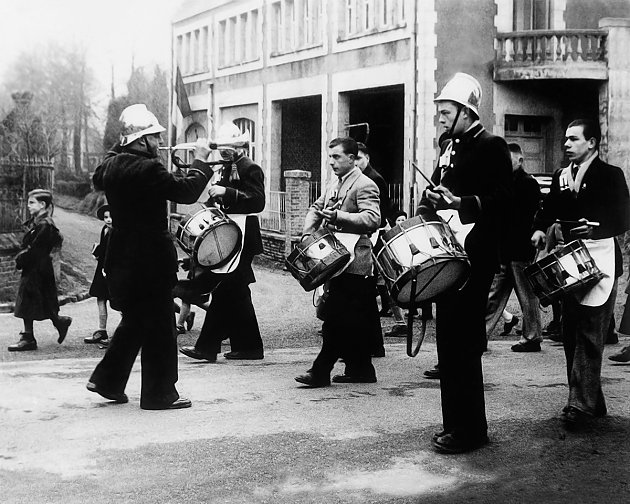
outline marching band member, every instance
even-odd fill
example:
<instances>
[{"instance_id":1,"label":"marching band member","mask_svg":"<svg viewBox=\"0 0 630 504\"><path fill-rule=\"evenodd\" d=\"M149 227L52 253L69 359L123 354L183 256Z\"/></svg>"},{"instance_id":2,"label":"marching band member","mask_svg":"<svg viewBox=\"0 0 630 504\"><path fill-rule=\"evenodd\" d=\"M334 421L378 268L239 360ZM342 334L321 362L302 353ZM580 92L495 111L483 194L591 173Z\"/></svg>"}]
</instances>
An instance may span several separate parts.
<instances>
[{"instance_id":1,"label":"marching band member","mask_svg":"<svg viewBox=\"0 0 630 504\"><path fill-rule=\"evenodd\" d=\"M204 163L211 150L201 143L196 146L193 166L183 178L168 172L158 159L158 148L164 128L144 104L136 104L125 108L120 117L122 128L121 141L114 146L94 173L93 180L95 188L105 190L113 222L104 267L112 308L122 311L122 319L113 336L106 353L94 371L87 386L88 390L119 403L125 403L129 400L124 392L136 356L142 347L142 383L140 408L153 410L191 407L191 401L180 397L175 386L178 378L177 365L177 348L172 291L177 279L177 255L168 229L167 202L194 203L202 193L212 173L210 166Z\"/></svg>"},{"instance_id":2,"label":"marching band member","mask_svg":"<svg viewBox=\"0 0 630 504\"><path fill-rule=\"evenodd\" d=\"M333 376L333 383L376 383L376 373L371 361L370 346L363 341L371 329L371 322L368 308L374 300L372 275L373 269L369 236L380 226L379 193L377 185L362 173L355 163L357 152L357 143L352 138L345 137L332 140L329 145L329 163L337 179L313 204L306 215L302 239L324 226L334 231L347 248L353 252L354 258L342 273L328 281L328 296L325 302L322 347L310 370L306 374L295 377L296 381L312 388L330 386L330 373L339 357L344 357L346 364L346 374Z\"/></svg>"},{"instance_id":3,"label":"marching band member","mask_svg":"<svg viewBox=\"0 0 630 504\"><path fill-rule=\"evenodd\" d=\"M248 214L261 212L265 207L264 176L262 168L245 155L242 149L220 149L220 153L224 160L229 161L224 166L220 181L212 185L208 191L211 200L206 204L216 202L226 214L231 216L236 220L239 214L244 217L243 245L238 265L234 271L222 274L210 272L203 273L204 280L216 286L212 291L212 298L199 336L194 346L187 346L180 348L180 352L189 357L214 363L221 348L222 340L230 338L231 351L224 354L225 358L231 360L255 360L264 358L263 344L254 308L252 302L249 284L256 282L251 264L254 256L263 252L263 247L258 218ZM218 138L227 140L241 136L240 129L231 122L222 126L217 132Z\"/></svg>"},{"instance_id":4,"label":"marching band member","mask_svg":"<svg viewBox=\"0 0 630 504\"><path fill-rule=\"evenodd\" d=\"M616 288L616 277L622 274L621 253L614 237L630 229L630 204L627 184L622 170L601 160L597 154L601 135L598 123L580 118L567 125L565 146L570 165L554 172L550 192L537 215L531 240L534 247L543 248L545 244L545 230L558 219L562 221L562 233L565 243L577 239L582 239L598 267L606 276L586 292L565 295L561 300L562 318L561 332L565 351L569 389L568 402L562 413L568 427L578 427L594 417L606 416L607 410L601 386L601 367L604 344L614 307Z\"/></svg>"},{"instance_id":5,"label":"marching band member","mask_svg":"<svg viewBox=\"0 0 630 504\"><path fill-rule=\"evenodd\" d=\"M485 342L485 315L489 289L499 261L499 246L502 224L510 196L512 171L509 151L504 140L487 132L479 121L479 110L482 94L480 83L469 74L457 73L444 87L436 99L439 121L445 132L440 141L441 150L438 165L432 176L433 188L427 188L418 210L419 214L445 209L452 210L453 220L458 219L470 229L463 243L470 262L470 278L461 289L447 292L436 298L436 338L439 366L443 424L443 430L433 436L433 444L438 452L459 453L476 449L488 443L481 356Z\"/></svg>"}]
</instances>

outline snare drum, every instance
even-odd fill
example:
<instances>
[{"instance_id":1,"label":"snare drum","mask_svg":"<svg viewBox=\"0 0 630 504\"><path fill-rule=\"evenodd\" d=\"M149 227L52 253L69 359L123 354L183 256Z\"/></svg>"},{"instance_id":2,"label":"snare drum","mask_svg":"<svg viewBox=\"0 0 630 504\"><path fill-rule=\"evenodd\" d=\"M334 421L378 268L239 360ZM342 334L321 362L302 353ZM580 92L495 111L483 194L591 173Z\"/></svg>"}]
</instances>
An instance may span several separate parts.
<instances>
[{"instance_id":1,"label":"snare drum","mask_svg":"<svg viewBox=\"0 0 630 504\"><path fill-rule=\"evenodd\" d=\"M578 293L586 291L605 276L596 265L589 252L582 240L574 240L558 251L550 254L544 258L525 268L524 272L535 294L540 300L541 306L547 306L569 293Z\"/></svg>"},{"instance_id":2,"label":"snare drum","mask_svg":"<svg viewBox=\"0 0 630 504\"><path fill-rule=\"evenodd\" d=\"M321 228L296 245L285 261L287 268L298 281L305 291L311 291L326 282L336 273L346 266L351 259L351 255L343 244L327 228Z\"/></svg>"},{"instance_id":3,"label":"snare drum","mask_svg":"<svg viewBox=\"0 0 630 504\"><path fill-rule=\"evenodd\" d=\"M240 251L242 240L242 232L238 225L217 208L204 206L201 210L187 216L179 224L176 233L176 238L182 249L191 255L198 264L209 269L216 269L228 263Z\"/></svg>"},{"instance_id":4,"label":"snare drum","mask_svg":"<svg viewBox=\"0 0 630 504\"><path fill-rule=\"evenodd\" d=\"M415 304L430 300L449 289L463 285L468 275L470 264L463 247L459 244L449 226L436 214L429 219L419 216L411 218L392 228L380 236L373 251L375 262L390 291L390 295L397 305L405 308L410 306L412 301L411 296L412 280L416 278Z\"/></svg>"}]
</instances>

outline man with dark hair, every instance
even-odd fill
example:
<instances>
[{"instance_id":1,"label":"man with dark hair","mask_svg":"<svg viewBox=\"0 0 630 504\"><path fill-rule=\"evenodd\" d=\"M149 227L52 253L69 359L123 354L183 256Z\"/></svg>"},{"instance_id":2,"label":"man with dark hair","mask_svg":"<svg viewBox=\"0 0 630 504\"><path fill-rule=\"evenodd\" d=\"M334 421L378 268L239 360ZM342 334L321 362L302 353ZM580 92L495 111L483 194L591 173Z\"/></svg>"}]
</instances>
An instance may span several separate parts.
<instances>
[{"instance_id":1,"label":"man with dark hair","mask_svg":"<svg viewBox=\"0 0 630 504\"><path fill-rule=\"evenodd\" d=\"M486 317L486 335L491 333L505 308L512 291L515 290L523 315L523 329L520 341L510 348L516 352L539 352L542 339L539 302L527 280L524 269L531 264L535 256L535 250L530 241L533 220L540 204L540 189L536 180L523 169L524 158L521 148L518 144L512 143L508 145L511 157L513 174L513 195L510 208L509 221L503 232L504 243L502 249L500 270L495 274L489 296Z\"/></svg>"},{"instance_id":2,"label":"man with dark hair","mask_svg":"<svg viewBox=\"0 0 630 504\"><path fill-rule=\"evenodd\" d=\"M531 238L532 244L539 248L545 247L545 230L557 220L561 220L564 242L581 239L604 276L592 287L576 293L568 293L562 299L562 335L566 360L569 394L567 405L563 409L563 417L569 428L582 426L593 418L606 416L607 410L601 384L601 367L604 342L614 308L616 289L616 279L622 272L621 253L614 237L630 229L630 201L627 184L622 170L601 160L598 155L600 132L597 123L583 118L570 123L566 129L564 146L570 163L567 167L558 169L554 174L549 192L534 222L534 232Z\"/></svg>"},{"instance_id":3,"label":"man with dark hair","mask_svg":"<svg viewBox=\"0 0 630 504\"><path fill-rule=\"evenodd\" d=\"M480 83L469 74L457 73L444 87L436 99L439 123L444 129L439 160L431 178L433 185L426 189L417 214L448 211L451 227L463 243L470 262L470 276L463 287L445 292L436 297L436 337L439 367L443 423L443 431L435 434L432 441L437 451L447 453L459 453L476 449L488 443L481 355L485 344L485 315L489 289L499 261L499 242L511 191L511 167L509 151L504 140L486 131L478 119L482 93Z\"/></svg>"},{"instance_id":4,"label":"man with dark hair","mask_svg":"<svg viewBox=\"0 0 630 504\"><path fill-rule=\"evenodd\" d=\"M371 361L370 347L363 340L370 330L369 305L375 301L373 296L371 243L369 237L379 226L380 220L378 187L354 165L358 150L356 142L352 138L344 137L332 140L329 145L329 163L335 176L324 194L317 199L309 209L305 219L303 238L324 227L335 233L354 256L347 268L327 282L327 297L323 314L324 320L322 331L323 339L321 351L306 374L295 377L296 381L311 388L330 386L330 373L339 357L343 357L346 363L346 374L333 376L333 383L373 383L377 381L376 373Z\"/></svg>"}]
</instances>

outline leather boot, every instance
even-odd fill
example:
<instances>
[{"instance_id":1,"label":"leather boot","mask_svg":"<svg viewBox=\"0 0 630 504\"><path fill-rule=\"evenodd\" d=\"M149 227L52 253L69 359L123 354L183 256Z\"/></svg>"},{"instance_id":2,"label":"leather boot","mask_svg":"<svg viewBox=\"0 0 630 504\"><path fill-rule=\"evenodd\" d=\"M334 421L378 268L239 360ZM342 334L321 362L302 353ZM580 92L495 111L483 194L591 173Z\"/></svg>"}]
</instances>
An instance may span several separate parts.
<instances>
[{"instance_id":1,"label":"leather boot","mask_svg":"<svg viewBox=\"0 0 630 504\"><path fill-rule=\"evenodd\" d=\"M15 344L8 346L8 351L31 351L37 349L37 344L35 339L32 333L24 332L20 332L20 340Z\"/></svg>"}]
</instances>

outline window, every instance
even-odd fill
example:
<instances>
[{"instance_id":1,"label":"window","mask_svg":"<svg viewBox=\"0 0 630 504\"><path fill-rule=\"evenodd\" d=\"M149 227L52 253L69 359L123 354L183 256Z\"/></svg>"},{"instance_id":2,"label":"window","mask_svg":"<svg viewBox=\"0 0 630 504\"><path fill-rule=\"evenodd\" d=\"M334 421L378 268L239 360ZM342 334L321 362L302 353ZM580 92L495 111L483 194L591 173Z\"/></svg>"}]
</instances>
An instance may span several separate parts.
<instances>
[{"instance_id":1,"label":"window","mask_svg":"<svg viewBox=\"0 0 630 504\"><path fill-rule=\"evenodd\" d=\"M253 161L255 158L255 122L247 118L238 118L233 121L236 126L238 126L242 134L249 132L249 149L247 150L247 154Z\"/></svg>"},{"instance_id":2,"label":"window","mask_svg":"<svg viewBox=\"0 0 630 504\"><path fill-rule=\"evenodd\" d=\"M219 67L223 67L237 65L247 62L253 61L259 58L258 10L253 10L219 21Z\"/></svg>"},{"instance_id":3,"label":"window","mask_svg":"<svg viewBox=\"0 0 630 504\"><path fill-rule=\"evenodd\" d=\"M322 40L321 28L322 0L281 0L272 4L271 9L271 54L281 54L320 45Z\"/></svg>"},{"instance_id":4,"label":"window","mask_svg":"<svg viewBox=\"0 0 630 504\"><path fill-rule=\"evenodd\" d=\"M340 34L340 38L344 38L397 28L403 25L405 21L404 0L345 0L345 6L342 10L342 22L343 30Z\"/></svg>"},{"instance_id":5,"label":"window","mask_svg":"<svg viewBox=\"0 0 630 504\"><path fill-rule=\"evenodd\" d=\"M532 30L542 30L549 29L551 25L551 4L552 0L514 0L514 19L513 23L515 31Z\"/></svg>"}]
</instances>

